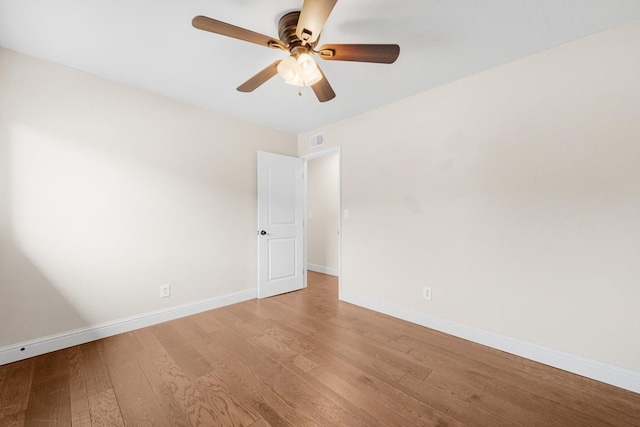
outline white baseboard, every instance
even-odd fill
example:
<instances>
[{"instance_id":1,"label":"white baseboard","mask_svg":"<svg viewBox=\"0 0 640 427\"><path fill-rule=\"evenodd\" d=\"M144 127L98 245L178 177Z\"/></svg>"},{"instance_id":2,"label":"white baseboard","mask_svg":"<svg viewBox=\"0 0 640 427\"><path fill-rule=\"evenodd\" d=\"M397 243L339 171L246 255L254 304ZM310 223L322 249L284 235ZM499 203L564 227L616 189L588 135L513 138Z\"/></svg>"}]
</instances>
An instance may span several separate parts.
<instances>
[{"instance_id":1,"label":"white baseboard","mask_svg":"<svg viewBox=\"0 0 640 427\"><path fill-rule=\"evenodd\" d=\"M340 300L382 313L423 326L519 356L621 388L640 394L640 372L590 359L584 357L505 336L457 323L444 319L389 304L375 299L354 294L343 289L340 293Z\"/></svg>"},{"instance_id":2,"label":"white baseboard","mask_svg":"<svg viewBox=\"0 0 640 427\"><path fill-rule=\"evenodd\" d=\"M252 299L257 298L257 289L251 289L205 300L146 313L126 318L94 325L40 338L6 346L0 347L0 365L6 364L54 351L85 343L156 324L210 310Z\"/></svg>"},{"instance_id":3,"label":"white baseboard","mask_svg":"<svg viewBox=\"0 0 640 427\"><path fill-rule=\"evenodd\" d=\"M312 271L326 274L334 276L339 276L339 270L336 268L329 267L312 264L308 263L307 265L307 269Z\"/></svg>"}]
</instances>

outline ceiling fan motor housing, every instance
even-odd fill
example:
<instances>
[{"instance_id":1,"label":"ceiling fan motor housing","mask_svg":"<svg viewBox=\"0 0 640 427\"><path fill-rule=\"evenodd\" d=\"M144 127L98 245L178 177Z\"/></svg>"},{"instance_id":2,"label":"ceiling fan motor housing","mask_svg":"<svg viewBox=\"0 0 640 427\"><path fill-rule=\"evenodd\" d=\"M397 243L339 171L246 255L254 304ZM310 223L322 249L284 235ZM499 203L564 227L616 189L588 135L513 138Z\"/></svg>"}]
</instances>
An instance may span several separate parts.
<instances>
[{"instance_id":1,"label":"ceiling fan motor housing","mask_svg":"<svg viewBox=\"0 0 640 427\"><path fill-rule=\"evenodd\" d=\"M307 53L315 47L319 40L319 39L312 43L303 44L302 40L297 36L296 31L300 14L300 11L296 11L285 14L279 21L278 28L279 39L287 45L291 54L296 55Z\"/></svg>"}]
</instances>

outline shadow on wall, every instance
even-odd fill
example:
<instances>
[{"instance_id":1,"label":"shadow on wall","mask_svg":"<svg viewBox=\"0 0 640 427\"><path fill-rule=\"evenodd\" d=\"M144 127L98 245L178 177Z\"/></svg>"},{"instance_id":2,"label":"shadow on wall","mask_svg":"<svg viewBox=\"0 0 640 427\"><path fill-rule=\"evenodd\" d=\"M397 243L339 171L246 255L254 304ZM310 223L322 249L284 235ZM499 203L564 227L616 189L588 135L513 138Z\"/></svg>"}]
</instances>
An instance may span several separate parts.
<instances>
[{"instance_id":1,"label":"shadow on wall","mask_svg":"<svg viewBox=\"0 0 640 427\"><path fill-rule=\"evenodd\" d=\"M3 143L0 147L0 198L1 202L0 217L0 347L36 338L63 330L75 329L87 325L85 319L61 293L53 282L36 266L14 238L12 218L14 195L12 189L12 166L10 162L9 147ZM55 242L46 242L43 235L42 244L48 246L52 253L56 251ZM3 131L0 135L0 141L9 141L9 136Z\"/></svg>"},{"instance_id":2,"label":"shadow on wall","mask_svg":"<svg viewBox=\"0 0 640 427\"><path fill-rule=\"evenodd\" d=\"M89 325L56 287L29 259L15 243L11 238L3 234L0 239L0 326L0 347L56 333L62 330L70 330ZM30 301L24 305L22 301Z\"/></svg>"}]
</instances>

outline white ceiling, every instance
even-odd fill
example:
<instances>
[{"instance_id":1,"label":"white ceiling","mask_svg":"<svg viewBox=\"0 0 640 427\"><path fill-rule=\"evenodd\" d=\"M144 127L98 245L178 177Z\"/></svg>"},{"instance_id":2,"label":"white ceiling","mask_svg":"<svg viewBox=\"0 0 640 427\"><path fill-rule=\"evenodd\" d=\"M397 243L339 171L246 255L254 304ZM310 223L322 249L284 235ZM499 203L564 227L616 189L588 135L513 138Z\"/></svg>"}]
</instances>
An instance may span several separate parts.
<instances>
[{"instance_id":1,"label":"white ceiling","mask_svg":"<svg viewBox=\"0 0 640 427\"><path fill-rule=\"evenodd\" d=\"M321 43L397 43L402 47L399 59L391 65L319 61L338 97L321 105L308 87L299 98L296 88L275 77L251 94L237 92L235 88L270 63L285 56L283 52L197 30L190 25L195 15L204 15L277 38L277 22L284 13L301 8L302 0L55 0L0 0L0 46L18 51L270 127L299 134L435 87L640 17L640 0L342 0L337 3L323 30Z\"/></svg>"}]
</instances>

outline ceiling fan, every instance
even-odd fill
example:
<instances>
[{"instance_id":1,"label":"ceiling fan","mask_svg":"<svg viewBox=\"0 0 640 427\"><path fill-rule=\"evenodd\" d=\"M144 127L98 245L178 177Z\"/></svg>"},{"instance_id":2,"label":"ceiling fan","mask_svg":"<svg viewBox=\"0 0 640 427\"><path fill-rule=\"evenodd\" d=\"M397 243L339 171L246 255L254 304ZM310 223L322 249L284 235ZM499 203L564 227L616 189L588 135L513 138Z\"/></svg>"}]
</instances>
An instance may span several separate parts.
<instances>
[{"instance_id":1,"label":"ceiling fan","mask_svg":"<svg viewBox=\"0 0 640 427\"><path fill-rule=\"evenodd\" d=\"M297 86L310 86L321 103L334 99L335 93L321 70L310 55L315 55L325 60L350 61L389 64L395 62L399 54L400 48L397 44L325 44L316 49L323 26L338 0L304 0L301 11L287 13L279 20L278 27L279 40L274 38L204 16L193 17L192 25L198 29L288 52L290 55L284 59L276 61L259 72L236 89L241 92L252 92L278 73L287 83Z\"/></svg>"}]
</instances>

